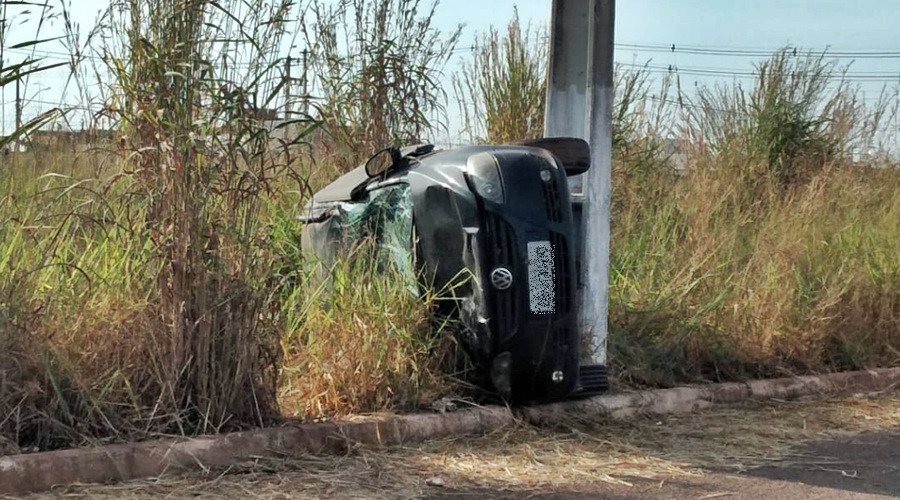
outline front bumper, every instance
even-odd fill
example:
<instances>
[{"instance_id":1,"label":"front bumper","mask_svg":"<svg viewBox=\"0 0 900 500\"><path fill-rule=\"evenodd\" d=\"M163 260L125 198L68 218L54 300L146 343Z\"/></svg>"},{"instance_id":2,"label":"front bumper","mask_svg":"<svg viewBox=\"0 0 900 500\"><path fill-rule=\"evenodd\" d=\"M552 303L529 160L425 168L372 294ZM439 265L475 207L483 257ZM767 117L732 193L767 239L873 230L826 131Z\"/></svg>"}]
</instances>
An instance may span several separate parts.
<instances>
[{"instance_id":1,"label":"front bumper","mask_svg":"<svg viewBox=\"0 0 900 500\"><path fill-rule=\"evenodd\" d=\"M575 236L565 174L540 156L537 161L517 163L501 170L506 186L506 203L500 205L482 201L478 249L482 266L480 273L494 355L490 370L495 388L515 400L543 400L564 398L576 388L578 377L579 340L576 326L575 297L577 273L575 267ZM512 275L514 285L506 289L497 289L490 276L498 269L506 269ZM542 178L540 172L551 168L552 178Z\"/></svg>"}]
</instances>

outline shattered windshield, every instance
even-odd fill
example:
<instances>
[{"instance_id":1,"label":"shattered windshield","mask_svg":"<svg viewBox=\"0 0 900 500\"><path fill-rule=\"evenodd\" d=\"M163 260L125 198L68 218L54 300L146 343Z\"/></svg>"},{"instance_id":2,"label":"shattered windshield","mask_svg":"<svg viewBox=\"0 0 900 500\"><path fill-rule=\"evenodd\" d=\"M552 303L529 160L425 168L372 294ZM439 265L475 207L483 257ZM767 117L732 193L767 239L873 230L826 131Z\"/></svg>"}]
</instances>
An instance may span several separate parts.
<instances>
[{"instance_id":1,"label":"shattered windshield","mask_svg":"<svg viewBox=\"0 0 900 500\"><path fill-rule=\"evenodd\" d=\"M386 269L391 265L405 276L414 278L412 246L413 229L412 216L412 202L409 185L404 183L380 188L371 192L370 202L364 206L360 219L365 231L364 237L374 238L378 250L376 257L379 268Z\"/></svg>"},{"instance_id":2,"label":"shattered windshield","mask_svg":"<svg viewBox=\"0 0 900 500\"><path fill-rule=\"evenodd\" d=\"M411 289L415 289L416 278L413 261L413 240L412 201L409 185L405 183L398 183L370 190L368 199L363 202L340 202L332 210L332 215L322 225L324 240L319 240L320 248L332 247L336 244L343 250L338 253L346 252L365 242L372 242L375 262L380 270L395 269L411 284Z\"/></svg>"}]
</instances>

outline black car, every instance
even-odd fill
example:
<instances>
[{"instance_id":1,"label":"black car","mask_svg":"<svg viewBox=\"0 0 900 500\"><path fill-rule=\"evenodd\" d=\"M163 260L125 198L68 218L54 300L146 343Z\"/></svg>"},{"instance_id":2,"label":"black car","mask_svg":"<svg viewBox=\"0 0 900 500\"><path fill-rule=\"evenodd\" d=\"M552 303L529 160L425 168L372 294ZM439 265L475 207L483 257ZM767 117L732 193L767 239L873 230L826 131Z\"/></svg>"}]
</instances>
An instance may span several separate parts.
<instances>
[{"instance_id":1,"label":"black car","mask_svg":"<svg viewBox=\"0 0 900 500\"><path fill-rule=\"evenodd\" d=\"M436 289L454 288L455 309L464 327L460 339L477 366L485 372L488 388L516 401L540 401L601 392L608 388L604 366L579 367L580 337L576 321L578 236L566 176L583 173L589 166L589 147L582 139L548 138L515 145L472 146L440 151L430 145L386 149L314 195L305 215L304 247L327 259L334 259L343 247L361 238L372 238L398 266L406 266L421 282Z\"/></svg>"}]
</instances>

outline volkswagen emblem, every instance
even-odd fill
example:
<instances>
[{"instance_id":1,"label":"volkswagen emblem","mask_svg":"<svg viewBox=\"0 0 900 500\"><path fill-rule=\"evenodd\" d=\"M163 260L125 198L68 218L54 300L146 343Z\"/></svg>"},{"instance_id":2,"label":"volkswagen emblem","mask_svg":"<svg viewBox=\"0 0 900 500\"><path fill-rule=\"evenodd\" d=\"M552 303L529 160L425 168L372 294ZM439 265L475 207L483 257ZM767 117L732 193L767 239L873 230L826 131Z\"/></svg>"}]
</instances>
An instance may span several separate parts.
<instances>
[{"instance_id":1,"label":"volkswagen emblem","mask_svg":"<svg viewBox=\"0 0 900 500\"><path fill-rule=\"evenodd\" d=\"M491 282L496 289L501 290L505 290L511 287L513 280L513 276L510 270L504 267L498 267L492 271L490 276Z\"/></svg>"}]
</instances>

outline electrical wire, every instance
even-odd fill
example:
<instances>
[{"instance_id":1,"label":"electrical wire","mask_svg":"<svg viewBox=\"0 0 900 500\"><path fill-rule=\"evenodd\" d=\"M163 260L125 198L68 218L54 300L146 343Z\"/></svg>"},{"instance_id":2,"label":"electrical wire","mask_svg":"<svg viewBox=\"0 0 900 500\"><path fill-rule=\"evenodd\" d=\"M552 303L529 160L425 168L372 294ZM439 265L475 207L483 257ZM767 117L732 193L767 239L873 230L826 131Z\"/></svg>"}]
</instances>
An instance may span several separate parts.
<instances>
[{"instance_id":1,"label":"electrical wire","mask_svg":"<svg viewBox=\"0 0 900 500\"><path fill-rule=\"evenodd\" d=\"M752 50L694 46L688 46L633 43L616 43L616 48L632 48L647 52L700 55L707 56L761 57L770 57L777 52L786 51L793 55L821 54L826 57L864 59L900 59L900 51L896 50L868 51L846 51L830 50L830 48L818 49L803 49L799 47L789 46L767 50Z\"/></svg>"},{"instance_id":2,"label":"electrical wire","mask_svg":"<svg viewBox=\"0 0 900 500\"><path fill-rule=\"evenodd\" d=\"M676 65L661 66L646 64L623 63L619 62L620 66L632 68L643 69L651 73L660 74L694 76L713 76L735 78L744 78L755 79L759 77L759 73L751 70L744 71L740 70L697 67L680 67ZM849 72L821 76L834 81L849 81L900 82L900 70L896 73L864 72ZM810 75L809 71L791 74L795 76Z\"/></svg>"}]
</instances>

